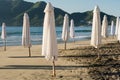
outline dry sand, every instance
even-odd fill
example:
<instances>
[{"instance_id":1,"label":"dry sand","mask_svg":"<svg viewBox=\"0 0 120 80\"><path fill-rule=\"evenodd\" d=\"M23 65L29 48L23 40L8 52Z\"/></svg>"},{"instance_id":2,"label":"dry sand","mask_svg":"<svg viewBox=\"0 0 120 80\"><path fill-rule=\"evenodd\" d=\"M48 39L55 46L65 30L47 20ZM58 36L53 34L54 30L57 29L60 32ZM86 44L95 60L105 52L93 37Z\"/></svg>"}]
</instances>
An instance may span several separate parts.
<instances>
[{"instance_id":1,"label":"dry sand","mask_svg":"<svg viewBox=\"0 0 120 80\"><path fill-rule=\"evenodd\" d=\"M72 43L68 43L67 46L67 50L64 50L64 44L58 44L59 52L59 57L57 62L56 60L56 74L57 74L55 78L52 77L52 63L51 61L47 61L42 55L41 57L41 45L36 45L32 46L31 50L32 54L32 57L28 57L28 49L21 46L11 46L7 47L7 51L3 51L3 47L0 47L0 80L95 80L94 77L93 79L89 73L91 68L85 67L86 65L90 65L88 59L79 58L82 53L86 53L85 49L86 49L90 52L88 53L92 53L89 48L90 47L89 44L90 41L80 41L78 42ZM116 41L116 40L112 38L107 39L103 40L104 44L111 43L117 42ZM81 54L77 57L73 57L76 55ZM94 58L90 59L91 60L96 59Z\"/></svg>"}]
</instances>

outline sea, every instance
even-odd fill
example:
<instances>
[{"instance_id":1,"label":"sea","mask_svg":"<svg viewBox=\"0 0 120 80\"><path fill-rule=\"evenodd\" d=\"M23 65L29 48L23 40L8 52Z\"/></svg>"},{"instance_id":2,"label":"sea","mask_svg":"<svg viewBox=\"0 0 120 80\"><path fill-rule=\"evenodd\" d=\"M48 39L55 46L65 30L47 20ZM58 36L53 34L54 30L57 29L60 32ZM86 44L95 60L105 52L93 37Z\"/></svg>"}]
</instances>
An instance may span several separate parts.
<instances>
[{"instance_id":1,"label":"sea","mask_svg":"<svg viewBox=\"0 0 120 80\"><path fill-rule=\"evenodd\" d=\"M8 26L6 27L7 37L7 41L6 39L7 46L21 46L22 36L22 26ZM74 37L75 41L77 41L90 40L91 38L91 31L92 27L90 26L75 26L75 39ZM31 41L32 45L41 45L42 43L43 29L43 27L42 26L38 27L33 26L35 27L30 27ZM62 30L62 26L57 26L59 27L56 27L57 43L63 43L63 40L61 38ZM0 46L3 46L4 45L2 40L0 37ZM73 42L74 40L70 38L69 37L68 42ZM108 33L110 36L110 25L108 29ZM2 31L1 27L2 28L0 25L0 36L1 34L1 29Z\"/></svg>"}]
</instances>

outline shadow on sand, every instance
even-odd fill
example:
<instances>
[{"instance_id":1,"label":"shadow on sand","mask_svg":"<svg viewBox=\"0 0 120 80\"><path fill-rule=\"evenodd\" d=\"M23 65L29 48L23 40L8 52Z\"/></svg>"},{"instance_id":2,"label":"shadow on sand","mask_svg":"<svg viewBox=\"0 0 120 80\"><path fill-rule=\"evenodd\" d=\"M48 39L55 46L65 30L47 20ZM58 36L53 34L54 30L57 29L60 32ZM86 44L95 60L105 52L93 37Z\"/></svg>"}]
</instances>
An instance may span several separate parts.
<instances>
[{"instance_id":1,"label":"shadow on sand","mask_svg":"<svg viewBox=\"0 0 120 80\"><path fill-rule=\"evenodd\" d=\"M84 56L83 54L81 55L74 55L62 56L58 56L61 58L80 58L78 57L86 58L93 57L97 57L99 55L95 54L87 54L87 52ZM101 58L102 57L108 56L106 57L111 56L119 56L120 54L100 54Z\"/></svg>"},{"instance_id":2,"label":"shadow on sand","mask_svg":"<svg viewBox=\"0 0 120 80\"><path fill-rule=\"evenodd\" d=\"M30 56L12 56L7 58L44 58L44 56L34 56L28 57Z\"/></svg>"},{"instance_id":3,"label":"shadow on sand","mask_svg":"<svg viewBox=\"0 0 120 80\"><path fill-rule=\"evenodd\" d=\"M93 68L97 67L101 67L108 66L120 65L120 64L95 64L87 65L89 64L86 64L82 65L65 65L67 66L59 65L61 66L57 65L55 66L56 68L56 70L70 70L80 68L90 68L95 67ZM43 69L47 70L51 70L52 69L52 65L6 65L8 66L0 67L0 69L27 69L25 70L30 69L42 69L43 71Z\"/></svg>"}]
</instances>

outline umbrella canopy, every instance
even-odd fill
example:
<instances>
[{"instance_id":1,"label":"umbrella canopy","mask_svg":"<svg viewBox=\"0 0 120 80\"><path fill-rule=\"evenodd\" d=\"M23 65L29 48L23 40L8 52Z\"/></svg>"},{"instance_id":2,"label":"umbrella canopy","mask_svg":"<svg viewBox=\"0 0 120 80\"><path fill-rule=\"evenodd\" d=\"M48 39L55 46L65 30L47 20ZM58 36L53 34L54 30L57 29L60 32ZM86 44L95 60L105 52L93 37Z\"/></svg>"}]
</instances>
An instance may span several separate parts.
<instances>
[{"instance_id":1,"label":"umbrella canopy","mask_svg":"<svg viewBox=\"0 0 120 80\"><path fill-rule=\"evenodd\" d=\"M70 28L70 37L73 38L75 37L74 26L74 20L72 18Z\"/></svg>"},{"instance_id":2,"label":"umbrella canopy","mask_svg":"<svg viewBox=\"0 0 120 80\"><path fill-rule=\"evenodd\" d=\"M62 32L62 39L65 43L65 45L64 49L66 50L66 44L69 37L69 18L67 14L65 14L64 19Z\"/></svg>"},{"instance_id":3,"label":"umbrella canopy","mask_svg":"<svg viewBox=\"0 0 120 80\"><path fill-rule=\"evenodd\" d=\"M119 21L119 25L118 30L117 39L120 43L120 19Z\"/></svg>"},{"instance_id":4,"label":"umbrella canopy","mask_svg":"<svg viewBox=\"0 0 120 80\"><path fill-rule=\"evenodd\" d=\"M6 31L6 25L3 21L2 26L2 28L1 39L3 39L4 47L4 51L6 51L6 36L7 38Z\"/></svg>"},{"instance_id":5,"label":"umbrella canopy","mask_svg":"<svg viewBox=\"0 0 120 80\"><path fill-rule=\"evenodd\" d=\"M49 60L57 60L58 53L57 42L56 36L55 25L54 13L54 9L52 5L50 4L52 3L47 3L45 10L44 9L45 14L43 28L43 38L42 42L43 40L42 45L42 55L45 56L46 59Z\"/></svg>"},{"instance_id":6,"label":"umbrella canopy","mask_svg":"<svg viewBox=\"0 0 120 80\"><path fill-rule=\"evenodd\" d=\"M1 39L6 40L6 25L3 21L2 26L2 28Z\"/></svg>"},{"instance_id":7,"label":"umbrella canopy","mask_svg":"<svg viewBox=\"0 0 120 80\"><path fill-rule=\"evenodd\" d=\"M44 9L45 14L43 28L43 36L42 51L42 55L45 56L46 59L48 60L52 60L53 62L53 77L56 76L55 67L55 60L57 60L58 54L57 41L56 36L55 25L54 10L53 5L52 7L51 3L47 3L45 10Z\"/></svg>"},{"instance_id":8,"label":"umbrella canopy","mask_svg":"<svg viewBox=\"0 0 120 80\"><path fill-rule=\"evenodd\" d=\"M98 47L101 43L101 27L100 14L100 10L98 6L95 6L95 8L93 12L93 20L92 27L91 40L91 45L95 47L95 48L99 48Z\"/></svg>"},{"instance_id":9,"label":"umbrella canopy","mask_svg":"<svg viewBox=\"0 0 120 80\"><path fill-rule=\"evenodd\" d=\"M114 30L114 22L112 20L111 25L111 34L110 32L111 36L114 36L115 31Z\"/></svg>"},{"instance_id":10,"label":"umbrella canopy","mask_svg":"<svg viewBox=\"0 0 120 80\"><path fill-rule=\"evenodd\" d=\"M103 19L102 26L102 32L101 33L102 37L106 38L108 36L107 31L108 24L107 17L105 14Z\"/></svg>"},{"instance_id":11,"label":"umbrella canopy","mask_svg":"<svg viewBox=\"0 0 120 80\"><path fill-rule=\"evenodd\" d=\"M30 28L29 17L27 13L24 13L23 22L23 26L22 39L22 45L25 47L31 47L31 43L30 34Z\"/></svg>"},{"instance_id":12,"label":"umbrella canopy","mask_svg":"<svg viewBox=\"0 0 120 80\"><path fill-rule=\"evenodd\" d=\"M67 14L65 14L64 19L63 25L62 36L63 41L67 41L69 37L69 18Z\"/></svg>"},{"instance_id":13,"label":"umbrella canopy","mask_svg":"<svg viewBox=\"0 0 120 80\"><path fill-rule=\"evenodd\" d=\"M118 31L119 23L119 17L117 17L116 20L116 24L115 35L117 36L118 35Z\"/></svg>"},{"instance_id":14,"label":"umbrella canopy","mask_svg":"<svg viewBox=\"0 0 120 80\"><path fill-rule=\"evenodd\" d=\"M23 25L22 38L22 44L24 47L28 47L29 49L29 56L31 56L31 50L30 52L31 43L30 32L30 28L29 17L27 13L24 13L23 21Z\"/></svg>"}]
</instances>

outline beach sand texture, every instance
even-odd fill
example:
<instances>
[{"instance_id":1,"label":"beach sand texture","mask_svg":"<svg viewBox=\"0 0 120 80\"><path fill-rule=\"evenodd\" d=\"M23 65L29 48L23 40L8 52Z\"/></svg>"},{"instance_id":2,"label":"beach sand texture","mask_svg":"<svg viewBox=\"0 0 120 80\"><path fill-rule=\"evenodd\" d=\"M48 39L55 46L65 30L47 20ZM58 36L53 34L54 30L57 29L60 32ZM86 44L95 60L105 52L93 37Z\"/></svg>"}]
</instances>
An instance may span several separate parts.
<instances>
[{"instance_id":1,"label":"beach sand texture","mask_svg":"<svg viewBox=\"0 0 120 80\"><path fill-rule=\"evenodd\" d=\"M91 41L81 41L73 43L68 43L67 46L67 50L64 50L64 44L58 44L59 52L59 57L57 62L56 60L56 74L57 74L55 78L52 77L52 63L51 61L47 61L42 55L41 57L41 45L33 45L31 49L32 55L32 57L27 57L29 56L28 51L28 49L23 47L24 46L11 46L7 47L7 51L3 51L3 47L0 47L0 80L103 80L105 79L114 80L118 79L119 75L119 71L118 67L120 66L119 62L120 46L117 42L116 39L110 38L102 40L104 43L102 44L100 49L95 49L89 45L89 42ZM102 55L98 60L97 57L97 53L101 53L99 54ZM104 73L102 72L107 71L109 72ZM111 74L107 74L107 73L109 73Z\"/></svg>"}]
</instances>

